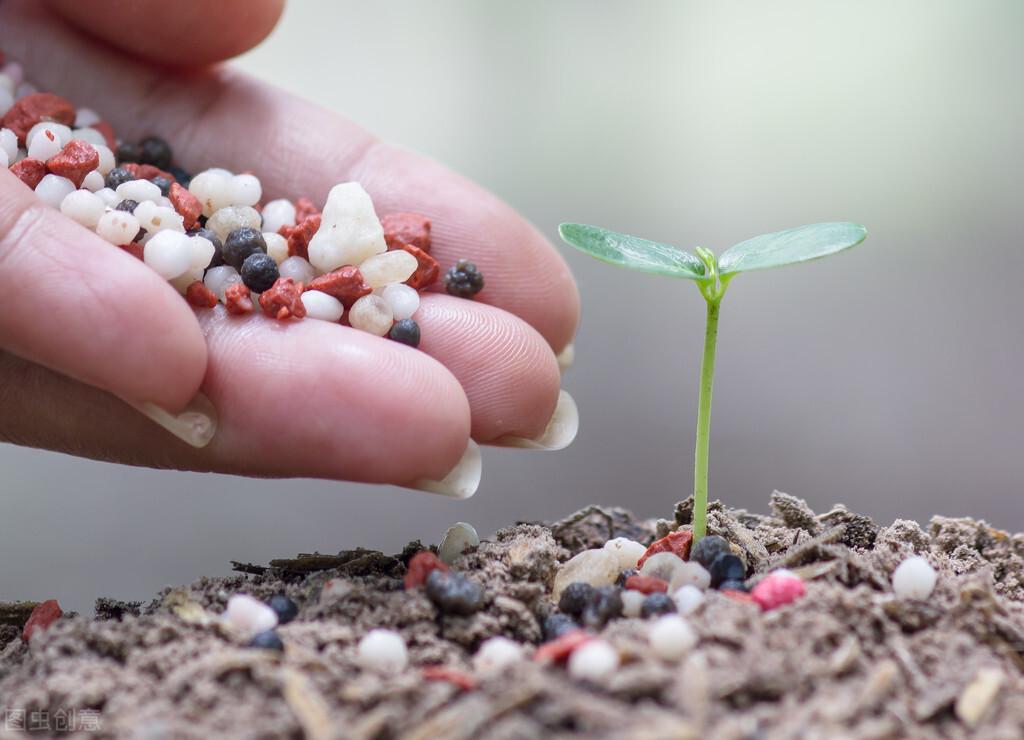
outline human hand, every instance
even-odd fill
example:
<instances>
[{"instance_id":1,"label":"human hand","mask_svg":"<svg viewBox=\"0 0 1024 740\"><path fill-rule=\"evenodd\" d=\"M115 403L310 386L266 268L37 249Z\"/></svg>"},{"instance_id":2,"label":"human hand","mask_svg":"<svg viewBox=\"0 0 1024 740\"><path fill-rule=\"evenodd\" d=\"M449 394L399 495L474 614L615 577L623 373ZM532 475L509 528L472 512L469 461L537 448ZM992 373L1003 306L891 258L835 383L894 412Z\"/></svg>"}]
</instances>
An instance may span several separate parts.
<instances>
[{"instance_id":1,"label":"human hand","mask_svg":"<svg viewBox=\"0 0 1024 740\"><path fill-rule=\"evenodd\" d=\"M344 118L225 68L173 72L167 66L210 64L249 48L268 34L280 14L281 0L232 0L218 3L94 2L0 0L0 48L21 62L36 85L100 112L126 140L156 134L172 143L178 163L193 172L212 166L254 171L263 182L264 198L309 196L321 204L333 183L356 179L370 192L378 212L421 212L433 220L433 253L445 268L461 257L477 263L488 283L476 302L428 292L416 317L424 332L419 351L321 320L278 323L259 316L229 317L221 306L194 314L173 288L140 262L39 202L14 175L0 171L0 294L6 299L0 327L0 440L137 465L279 477L320 477L421 487L423 479L440 480L461 460L472 461L472 442L520 444L543 436L556 408L573 417L571 401L560 403L560 375L555 356L571 342L578 316L578 294L564 261L543 237L497 198L424 157L382 143ZM219 430L208 447L195 449L166 434L127 405L152 404L177 414L202 390L219 412ZM451 494L472 493L465 481Z\"/></svg>"}]
</instances>

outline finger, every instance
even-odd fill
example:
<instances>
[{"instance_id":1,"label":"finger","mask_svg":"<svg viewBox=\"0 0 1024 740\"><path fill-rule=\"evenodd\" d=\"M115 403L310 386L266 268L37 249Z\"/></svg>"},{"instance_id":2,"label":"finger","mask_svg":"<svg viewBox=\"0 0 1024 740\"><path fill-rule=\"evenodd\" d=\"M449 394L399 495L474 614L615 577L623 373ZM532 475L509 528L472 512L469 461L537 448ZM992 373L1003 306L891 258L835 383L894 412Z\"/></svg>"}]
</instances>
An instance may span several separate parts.
<instances>
[{"instance_id":1,"label":"finger","mask_svg":"<svg viewBox=\"0 0 1024 740\"><path fill-rule=\"evenodd\" d=\"M564 260L538 231L493 195L424 157L379 142L347 119L241 76L225 72L184 80L137 68L126 68L122 58L52 24L32 6L15 3L0 6L0 45L25 58L42 85L103 111L127 138L137 138L154 132L174 141L182 165L192 169L214 166L256 171L264 183L266 197L295 197L304 193L322 203L332 185L347 179L360 180L370 193L381 214L402 209L423 213L433 221L433 253L446 268L462 257L474 261L484 273L486 286L476 299L514 313L535 328L558 353L571 341L579 315L579 295ZM32 45L22 39L42 34L49 43Z\"/></svg>"},{"instance_id":2,"label":"finger","mask_svg":"<svg viewBox=\"0 0 1024 740\"><path fill-rule=\"evenodd\" d=\"M184 444L115 399L9 355L0 362L0 397L5 405L0 434L19 443L67 451L96 458L140 465L275 477L298 476L408 485L419 478L442 479L466 451L470 425L468 401L454 377L426 354L339 325L313 320L292 323L286 329L263 316L231 317L220 307L201 312L201 323L208 336L210 361L203 389L220 413L217 433L208 446L199 450Z\"/></svg>"},{"instance_id":3,"label":"finger","mask_svg":"<svg viewBox=\"0 0 1024 740\"><path fill-rule=\"evenodd\" d=\"M472 437L478 441L487 442L509 435L530 439L542 436L554 413L560 390L560 375L554 354L541 336L518 318L497 308L442 295L424 295L416 317L423 333L419 348L442 362L460 382L469 400L472 414Z\"/></svg>"},{"instance_id":4,"label":"finger","mask_svg":"<svg viewBox=\"0 0 1024 740\"><path fill-rule=\"evenodd\" d=\"M195 395L205 371L207 349L192 312L178 294L143 263L43 204L12 174L0 168L0 294L4 299L4 309L0 314L0 347L136 403L153 403L168 409L180 409Z\"/></svg>"},{"instance_id":5,"label":"finger","mask_svg":"<svg viewBox=\"0 0 1024 740\"><path fill-rule=\"evenodd\" d=\"M53 0L49 6L70 23L103 41L142 59L161 64L186 67L198 67L233 57L255 46L271 32L282 13L284 0L219 0L215 2L168 2L164 0L92 0L84 3L79 0Z\"/></svg>"}]
</instances>

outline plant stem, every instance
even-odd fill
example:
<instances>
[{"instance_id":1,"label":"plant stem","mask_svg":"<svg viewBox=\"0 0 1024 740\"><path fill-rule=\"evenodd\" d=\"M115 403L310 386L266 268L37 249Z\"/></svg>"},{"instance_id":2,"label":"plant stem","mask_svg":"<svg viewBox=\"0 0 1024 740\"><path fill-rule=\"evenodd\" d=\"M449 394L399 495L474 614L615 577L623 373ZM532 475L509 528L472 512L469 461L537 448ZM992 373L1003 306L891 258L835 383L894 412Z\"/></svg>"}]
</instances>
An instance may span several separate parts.
<instances>
[{"instance_id":1,"label":"plant stem","mask_svg":"<svg viewBox=\"0 0 1024 740\"><path fill-rule=\"evenodd\" d=\"M706 328L701 370L695 452L694 475L693 539L697 541L705 536L707 521L708 469L711 407L721 292L711 297L705 296L707 305Z\"/></svg>"}]
</instances>

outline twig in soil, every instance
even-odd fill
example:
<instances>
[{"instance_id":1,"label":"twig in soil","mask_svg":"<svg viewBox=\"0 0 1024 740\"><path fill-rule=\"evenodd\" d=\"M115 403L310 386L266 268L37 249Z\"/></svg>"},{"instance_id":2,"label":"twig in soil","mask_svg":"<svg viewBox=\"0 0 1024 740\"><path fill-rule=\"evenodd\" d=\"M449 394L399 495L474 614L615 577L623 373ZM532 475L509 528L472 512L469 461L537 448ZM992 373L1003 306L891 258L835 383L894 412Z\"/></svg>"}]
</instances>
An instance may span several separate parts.
<instances>
[{"instance_id":1,"label":"twig in soil","mask_svg":"<svg viewBox=\"0 0 1024 740\"><path fill-rule=\"evenodd\" d=\"M234 571L251 575L263 575L270 569L266 566L259 566L254 564L235 561L231 561L232 569Z\"/></svg>"},{"instance_id":2,"label":"twig in soil","mask_svg":"<svg viewBox=\"0 0 1024 740\"><path fill-rule=\"evenodd\" d=\"M282 694L301 726L305 737L311 740L326 740L336 736L329 715L329 707L324 698L308 679L295 669L285 667Z\"/></svg>"},{"instance_id":3,"label":"twig in soil","mask_svg":"<svg viewBox=\"0 0 1024 740\"><path fill-rule=\"evenodd\" d=\"M770 569L781 568L790 568L805 564L806 561L811 560L818 556L822 546L834 543L844 536L846 529L846 524L840 524L792 549L785 555L771 564Z\"/></svg>"},{"instance_id":4,"label":"twig in soil","mask_svg":"<svg viewBox=\"0 0 1024 740\"><path fill-rule=\"evenodd\" d=\"M24 602L14 602L0 603L0 625L8 625L20 628L24 626L33 610L38 604L38 602L22 601Z\"/></svg>"}]
</instances>

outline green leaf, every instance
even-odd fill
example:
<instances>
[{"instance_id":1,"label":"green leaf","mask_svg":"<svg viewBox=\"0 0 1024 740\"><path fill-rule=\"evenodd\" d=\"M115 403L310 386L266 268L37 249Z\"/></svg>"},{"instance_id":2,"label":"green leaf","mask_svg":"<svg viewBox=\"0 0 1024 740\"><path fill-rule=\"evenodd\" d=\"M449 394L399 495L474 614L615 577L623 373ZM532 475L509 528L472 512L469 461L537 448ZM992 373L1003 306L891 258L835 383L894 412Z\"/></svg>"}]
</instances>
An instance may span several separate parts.
<instances>
[{"instance_id":1,"label":"green leaf","mask_svg":"<svg viewBox=\"0 0 1024 740\"><path fill-rule=\"evenodd\" d=\"M827 256L857 245L866 238L867 232L864 226L848 222L830 222L802 226L778 232L758 236L735 245L721 255L718 262L720 275L725 276L741 272L771 268L807 261Z\"/></svg>"},{"instance_id":2,"label":"green leaf","mask_svg":"<svg viewBox=\"0 0 1024 740\"><path fill-rule=\"evenodd\" d=\"M673 246L655 242L593 226L571 223L562 223L558 229L562 239L579 250L603 261L639 271L699 281L705 274L705 268L699 259L691 253Z\"/></svg>"}]
</instances>

